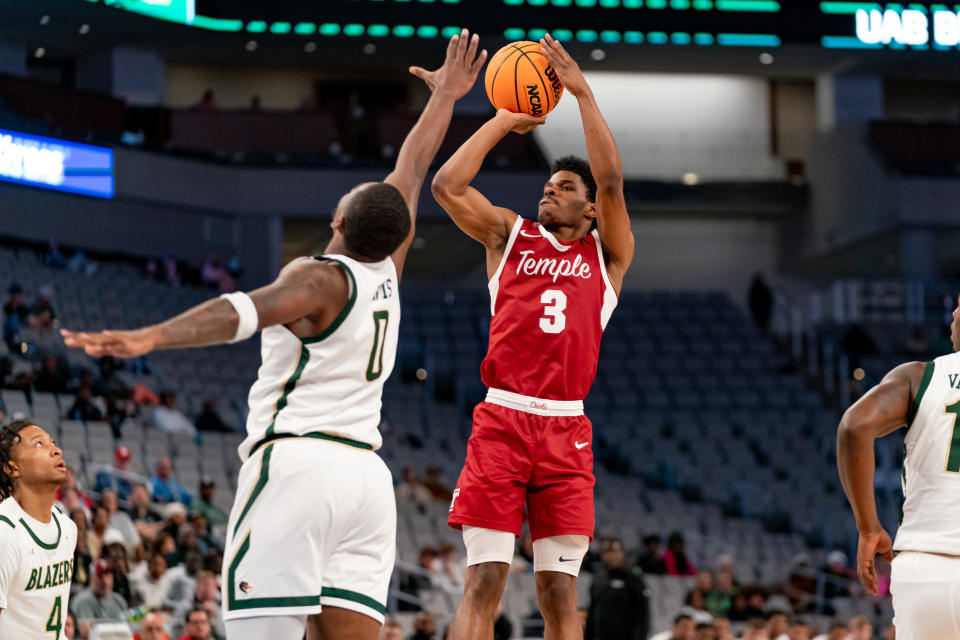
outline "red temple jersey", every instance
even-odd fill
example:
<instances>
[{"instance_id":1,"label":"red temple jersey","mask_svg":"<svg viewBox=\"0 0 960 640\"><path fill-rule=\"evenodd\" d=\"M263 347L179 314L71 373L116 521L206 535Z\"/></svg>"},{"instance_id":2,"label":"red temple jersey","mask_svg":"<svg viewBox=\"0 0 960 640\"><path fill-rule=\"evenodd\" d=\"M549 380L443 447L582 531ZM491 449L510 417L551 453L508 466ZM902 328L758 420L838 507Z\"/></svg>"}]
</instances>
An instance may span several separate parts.
<instances>
[{"instance_id":1,"label":"red temple jersey","mask_svg":"<svg viewBox=\"0 0 960 640\"><path fill-rule=\"evenodd\" d=\"M606 273L599 235L595 230L580 240L562 242L537 223L518 218L510 234L501 263L489 283L491 299L491 320L488 352L481 366L482 379L486 386L538 398L557 400L582 400L586 396L595 377L602 333L617 303L617 296Z\"/></svg>"}]
</instances>

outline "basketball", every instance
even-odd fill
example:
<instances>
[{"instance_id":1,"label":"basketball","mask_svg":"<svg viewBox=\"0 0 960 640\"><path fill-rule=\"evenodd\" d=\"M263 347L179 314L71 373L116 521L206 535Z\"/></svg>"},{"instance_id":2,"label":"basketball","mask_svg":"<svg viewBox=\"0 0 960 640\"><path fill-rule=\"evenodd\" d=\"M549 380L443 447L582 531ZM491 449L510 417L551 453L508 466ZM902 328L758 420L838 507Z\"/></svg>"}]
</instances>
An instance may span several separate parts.
<instances>
[{"instance_id":1,"label":"basketball","mask_svg":"<svg viewBox=\"0 0 960 640\"><path fill-rule=\"evenodd\" d=\"M541 52L541 44L531 41L517 41L509 44L500 49L489 61L485 76L485 84L487 95L495 109L503 108L516 113L526 113L533 116L543 116L549 113L557 104L563 94L563 86L555 72Z\"/></svg>"}]
</instances>

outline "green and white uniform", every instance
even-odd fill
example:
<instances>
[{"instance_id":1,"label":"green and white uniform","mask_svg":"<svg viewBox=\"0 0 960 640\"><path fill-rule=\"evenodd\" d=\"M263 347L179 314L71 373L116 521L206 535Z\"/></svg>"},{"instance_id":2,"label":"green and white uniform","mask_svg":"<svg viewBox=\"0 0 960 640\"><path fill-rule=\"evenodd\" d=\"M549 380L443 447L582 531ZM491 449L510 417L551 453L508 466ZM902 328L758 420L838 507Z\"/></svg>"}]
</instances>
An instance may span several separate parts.
<instances>
[{"instance_id":1,"label":"green and white uniform","mask_svg":"<svg viewBox=\"0 0 960 640\"><path fill-rule=\"evenodd\" d=\"M395 558L396 512L391 474L375 451L383 444L379 430L382 388L395 363L400 313L398 278L393 262L362 263L341 255L317 256L341 264L349 282L349 300L329 328L316 336L301 339L280 325L262 331L262 364L249 396L248 435L238 450L243 463L229 524L224 566L224 618L313 614L326 605L352 609L383 621L388 587Z\"/></svg>"},{"instance_id":2,"label":"green and white uniform","mask_svg":"<svg viewBox=\"0 0 960 640\"><path fill-rule=\"evenodd\" d=\"M64 637L62 627L67 615L78 529L72 520L54 507L49 523L43 523L29 516L11 496L0 504L0 610L0 638L23 640L59 640Z\"/></svg>"},{"instance_id":3,"label":"green and white uniform","mask_svg":"<svg viewBox=\"0 0 960 640\"><path fill-rule=\"evenodd\" d=\"M927 363L921 382L911 406L911 414L905 441L905 455L902 478L904 496L903 517L894 542L894 549L898 554L892 566L891 584L898 640L937 640L941 638L960 638L960 354L951 354Z\"/></svg>"}]
</instances>

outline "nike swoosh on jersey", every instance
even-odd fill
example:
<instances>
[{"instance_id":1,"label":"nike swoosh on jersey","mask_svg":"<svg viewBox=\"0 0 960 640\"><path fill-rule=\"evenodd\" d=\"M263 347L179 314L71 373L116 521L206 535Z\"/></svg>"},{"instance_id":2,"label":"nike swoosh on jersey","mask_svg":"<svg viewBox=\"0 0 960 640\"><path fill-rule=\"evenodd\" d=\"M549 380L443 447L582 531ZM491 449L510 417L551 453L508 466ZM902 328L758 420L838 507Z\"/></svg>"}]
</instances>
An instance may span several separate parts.
<instances>
[{"instance_id":1,"label":"nike swoosh on jersey","mask_svg":"<svg viewBox=\"0 0 960 640\"><path fill-rule=\"evenodd\" d=\"M576 558L564 558L561 554L561 556L559 559L560 562L568 562L575 561L578 559Z\"/></svg>"},{"instance_id":2,"label":"nike swoosh on jersey","mask_svg":"<svg viewBox=\"0 0 960 640\"><path fill-rule=\"evenodd\" d=\"M590 441L581 443L582 442L576 442L575 440L575 446L578 450L582 449L590 444L589 442Z\"/></svg>"},{"instance_id":3,"label":"nike swoosh on jersey","mask_svg":"<svg viewBox=\"0 0 960 640\"><path fill-rule=\"evenodd\" d=\"M543 236L540 234L531 234L525 231L521 230L520 234L526 237L533 238L540 238Z\"/></svg>"}]
</instances>

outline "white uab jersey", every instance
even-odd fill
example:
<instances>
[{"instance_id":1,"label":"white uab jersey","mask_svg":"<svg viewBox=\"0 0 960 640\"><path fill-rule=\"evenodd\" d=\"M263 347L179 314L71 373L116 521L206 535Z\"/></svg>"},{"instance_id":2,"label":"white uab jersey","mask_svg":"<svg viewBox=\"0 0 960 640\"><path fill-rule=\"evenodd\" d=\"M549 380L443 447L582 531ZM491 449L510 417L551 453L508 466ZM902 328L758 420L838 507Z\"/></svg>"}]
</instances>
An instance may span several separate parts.
<instances>
[{"instance_id":1,"label":"white uab jersey","mask_svg":"<svg viewBox=\"0 0 960 640\"><path fill-rule=\"evenodd\" d=\"M25 513L13 497L0 502L0 610L0 638L23 640L60 640L63 636L62 628L67 615L77 535L76 526L72 520L54 507L49 523L39 522Z\"/></svg>"},{"instance_id":2,"label":"white uab jersey","mask_svg":"<svg viewBox=\"0 0 960 640\"><path fill-rule=\"evenodd\" d=\"M315 256L340 263L347 275L350 291L346 305L330 326L320 334L309 338L299 338L283 326L271 326L262 331L261 367L249 394L250 411L247 422L247 437L238 449L243 461L261 445L287 435L339 439L377 450L383 442L379 430L382 388L393 369L396 353L400 312L398 278L394 263L390 258L374 263L363 263L341 255Z\"/></svg>"},{"instance_id":3,"label":"white uab jersey","mask_svg":"<svg viewBox=\"0 0 960 640\"><path fill-rule=\"evenodd\" d=\"M903 519L896 536L894 549L898 551L916 551L960 556L960 354L951 354L927 363L915 401L911 408L912 420L908 422L902 480L904 494Z\"/></svg>"}]
</instances>

